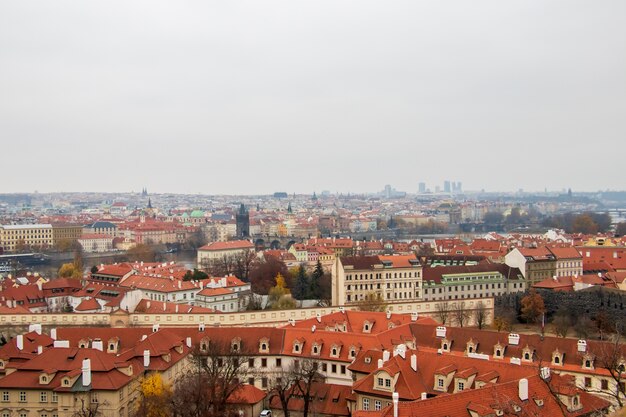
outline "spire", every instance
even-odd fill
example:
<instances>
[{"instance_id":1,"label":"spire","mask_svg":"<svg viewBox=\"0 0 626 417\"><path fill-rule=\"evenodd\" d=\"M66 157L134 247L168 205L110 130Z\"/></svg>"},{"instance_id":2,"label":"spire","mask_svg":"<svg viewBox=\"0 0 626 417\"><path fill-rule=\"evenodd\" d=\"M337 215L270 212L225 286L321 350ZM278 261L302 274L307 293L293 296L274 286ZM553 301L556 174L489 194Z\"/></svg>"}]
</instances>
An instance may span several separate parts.
<instances>
[{"instance_id":1,"label":"spire","mask_svg":"<svg viewBox=\"0 0 626 417\"><path fill-rule=\"evenodd\" d=\"M293 211L292 210L291 203L289 202L287 210L288 214L292 214Z\"/></svg>"},{"instance_id":2,"label":"spire","mask_svg":"<svg viewBox=\"0 0 626 417\"><path fill-rule=\"evenodd\" d=\"M247 212L244 204L242 203L241 203L239 211L239 214L245 215Z\"/></svg>"},{"instance_id":3,"label":"spire","mask_svg":"<svg viewBox=\"0 0 626 417\"><path fill-rule=\"evenodd\" d=\"M153 208L151 203L151 199L149 198L148 204L147 208L151 209Z\"/></svg>"}]
</instances>

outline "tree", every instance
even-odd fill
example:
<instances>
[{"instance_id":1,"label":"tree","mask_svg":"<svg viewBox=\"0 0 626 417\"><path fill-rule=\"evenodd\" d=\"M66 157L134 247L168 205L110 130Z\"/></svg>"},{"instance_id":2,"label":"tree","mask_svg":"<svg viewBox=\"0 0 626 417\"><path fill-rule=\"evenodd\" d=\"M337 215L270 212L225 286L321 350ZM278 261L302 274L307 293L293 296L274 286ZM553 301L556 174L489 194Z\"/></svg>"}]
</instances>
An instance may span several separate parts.
<instances>
[{"instance_id":1,"label":"tree","mask_svg":"<svg viewBox=\"0 0 626 417\"><path fill-rule=\"evenodd\" d=\"M207 243L207 241L202 229L199 227L187 236L185 243L185 247L195 250Z\"/></svg>"},{"instance_id":2,"label":"tree","mask_svg":"<svg viewBox=\"0 0 626 417\"><path fill-rule=\"evenodd\" d=\"M324 383L324 377L318 371L318 363L307 359L303 361L293 362L289 368L282 372L276 373L271 379L269 384L270 388L268 393L270 397L276 397L280 402L284 417L289 417L290 413L289 404L292 398L301 398L303 402L302 412L305 417L311 409L309 405L314 399L310 393L315 383Z\"/></svg>"},{"instance_id":3,"label":"tree","mask_svg":"<svg viewBox=\"0 0 626 417\"><path fill-rule=\"evenodd\" d=\"M596 358L596 366L607 370L614 383L609 385L607 392L613 397L620 408L624 406L626 398L626 385L623 380L622 375L626 370L624 359L626 355L626 350L622 342L621 334L617 332L608 343L602 343Z\"/></svg>"},{"instance_id":4,"label":"tree","mask_svg":"<svg viewBox=\"0 0 626 417\"><path fill-rule=\"evenodd\" d=\"M84 269L83 262L83 249L81 245L77 242L77 244L74 249L73 260L73 264L76 269L80 271L81 275L82 275Z\"/></svg>"},{"instance_id":5,"label":"tree","mask_svg":"<svg viewBox=\"0 0 626 417\"><path fill-rule=\"evenodd\" d=\"M552 322L555 334L560 337L566 338L571 326L571 321L567 314L565 314L560 310L555 316Z\"/></svg>"},{"instance_id":6,"label":"tree","mask_svg":"<svg viewBox=\"0 0 626 417\"><path fill-rule=\"evenodd\" d=\"M502 213L498 212L488 212L484 214L483 218L483 222L487 224L492 225L500 224L502 223L504 219L504 215Z\"/></svg>"},{"instance_id":7,"label":"tree","mask_svg":"<svg viewBox=\"0 0 626 417\"><path fill-rule=\"evenodd\" d=\"M510 330L511 328L511 323L504 317L500 316L496 316L494 319L493 323L493 327L499 332L503 330Z\"/></svg>"},{"instance_id":8,"label":"tree","mask_svg":"<svg viewBox=\"0 0 626 417\"><path fill-rule=\"evenodd\" d=\"M286 265L278 259L272 256L266 256L261 260L251 265L251 269L249 275L252 291L258 294L267 295L271 287L275 284L274 279L278 274L284 277L289 274Z\"/></svg>"},{"instance_id":9,"label":"tree","mask_svg":"<svg viewBox=\"0 0 626 417\"><path fill-rule=\"evenodd\" d=\"M186 376L175 386L174 397L186 398L189 404L181 404L176 401L177 411L181 416L208 417L219 417L228 415L228 398L243 385L245 378L249 373L247 366L249 356L244 353L242 345L236 340L230 343L211 340L204 350L195 350L191 355L191 366Z\"/></svg>"},{"instance_id":10,"label":"tree","mask_svg":"<svg viewBox=\"0 0 626 417\"><path fill-rule=\"evenodd\" d=\"M310 284L309 291L310 297L316 299L320 300L322 298L321 289L320 285L324 275L324 271L321 262L318 260L315 268L310 278Z\"/></svg>"},{"instance_id":11,"label":"tree","mask_svg":"<svg viewBox=\"0 0 626 417\"><path fill-rule=\"evenodd\" d=\"M309 290L310 284L308 276L305 269L303 265L299 265L301 266L297 269L295 284L292 289L292 294L295 299L302 300L308 298L309 294Z\"/></svg>"},{"instance_id":12,"label":"tree","mask_svg":"<svg viewBox=\"0 0 626 417\"><path fill-rule=\"evenodd\" d=\"M487 309L485 305L481 300L477 304L473 314L475 324L476 324L481 331L484 328L488 319L488 313Z\"/></svg>"},{"instance_id":13,"label":"tree","mask_svg":"<svg viewBox=\"0 0 626 417\"><path fill-rule=\"evenodd\" d=\"M170 386L162 381L161 373L154 373L142 379L140 387L141 398L136 413L136 417L168 417L172 415L170 408L170 404L172 395L172 390Z\"/></svg>"},{"instance_id":14,"label":"tree","mask_svg":"<svg viewBox=\"0 0 626 417\"><path fill-rule=\"evenodd\" d=\"M621 222L616 225L616 227L615 234L618 236L625 236L626 234L626 222Z\"/></svg>"},{"instance_id":15,"label":"tree","mask_svg":"<svg viewBox=\"0 0 626 417\"><path fill-rule=\"evenodd\" d=\"M531 323L537 323L538 319L545 313L545 307L543 298L532 288L527 295L521 299L521 316L526 322Z\"/></svg>"},{"instance_id":16,"label":"tree","mask_svg":"<svg viewBox=\"0 0 626 417\"><path fill-rule=\"evenodd\" d=\"M435 304L435 313L436 317L441 324L445 326L448 321L450 315L451 309L450 311L450 306L447 301L442 301L440 302Z\"/></svg>"},{"instance_id":17,"label":"tree","mask_svg":"<svg viewBox=\"0 0 626 417\"><path fill-rule=\"evenodd\" d=\"M103 414L100 410L100 407L108 405L108 401L92 401L92 391L80 393L75 394L74 399L74 404L80 404L75 410L72 415L72 417L99 417Z\"/></svg>"},{"instance_id":18,"label":"tree","mask_svg":"<svg viewBox=\"0 0 626 417\"><path fill-rule=\"evenodd\" d=\"M81 279L82 277L82 272L79 268L78 270L74 264L75 263L66 263L62 264L58 271L58 276L62 278L68 278Z\"/></svg>"},{"instance_id":19,"label":"tree","mask_svg":"<svg viewBox=\"0 0 626 417\"><path fill-rule=\"evenodd\" d=\"M456 322L459 327L464 327L470 317L470 313L467 309L464 301L457 301L452 306L452 313Z\"/></svg>"},{"instance_id":20,"label":"tree","mask_svg":"<svg viewBox=\"0 0 626 417\"><path fill-rule=\"evenodd\" d=\"M575 327L576 337L583 339L589 339L593 332L594 325L592 320L586 315L582 315L577 318Z\"/></svg>"},{"instance_id":21,"label":"tree","mask_svg":"<svg viewBox=\"0 0 626 417\"><path fill-rule=\"evenodd\" d=\"M372 293L365 294L364 298L356 303L357 309L361 311L366 311L381 312L386 311L387 305L380 293Z\"/></svg>"},{"instance_id":22,"label":"tree","mask_svg":"<svg viewBox=\"0 0 626 417\"><path fill-rule=\"evenodd\" d=\"M204 272L195 268L192 270L187 270L183 277L183 281L190 281L194 280L195 281L202 280L208 278L208 275Z\"/></svg>"},{"instance_id":23,"label":"tree","mask_svg":"<svg viewBox=\"0 0 626 417\"><path fill-rule=\"evenodd\" d=\"M138 244L126 251L126 256L129 261L136 262L156 262L156 253L154 249L150 245L144 244Z\"/></svg>"},{"instance_id":24,"label":"tree","mask_svg":"<svg viewBox=\"0 0 626 417\"><path fill-rule=\"evenodd\" d=\"M574 233L590 234L594 234L598 232L598 226L590 215L584 214L576 217L573 222L572 227Z\"/></svg>"},{"instance_id":25,"label":"tree","mask_svg":"<svg viewBox=\"0 0 626 417\"><path fill-rule=\"evenodd\" d=\"M276 285L270 289L268 296L268 305L273 309L286 309L295 308L295 303L293 299L288 295L289 291L286 287L285 279L280 273L275 277Z\"/></svg>"}]
</instances>

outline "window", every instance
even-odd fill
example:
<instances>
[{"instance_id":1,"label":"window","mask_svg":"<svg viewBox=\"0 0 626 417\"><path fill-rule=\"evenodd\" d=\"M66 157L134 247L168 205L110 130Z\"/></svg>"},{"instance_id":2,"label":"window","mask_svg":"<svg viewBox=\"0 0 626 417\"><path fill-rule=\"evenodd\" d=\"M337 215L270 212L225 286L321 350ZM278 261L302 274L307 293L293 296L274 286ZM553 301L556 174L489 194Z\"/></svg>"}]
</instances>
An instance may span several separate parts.
<instances>
[{"instance_id":1,"label":"window","mask_svg":"<svg viewBox=\"0 0 626 417\"><path fill-rule=\"evenodd\" d=\"M380 411L382 407L382 404L380 400L375 400L374 407L374 408L376 411Z\"/></svg>"},{"instance_id":2,"label":"window","mask_svg":"<svg viewBox=\"0 0 626 417\"><path fill-rule=\"evenodd\" d=\"M378 377L377 382L379 386L383 386L384 381L383 378L379 378Z\"/></svg>"},{"instance_id":3,"label":"window","mask_svg":"<svg viewBox=\"0 0 626 417\"><path fill-rule=\"evenodd\" d=\"M369 409L369 399L367 398L363 398L363 409L364 411L368 411Z\"/></svg>"},{"instance_id":4,"label":"window","mask_svg":"<svg viewBox=\"0 0 626 417\"><path fill-rule=\"evenodd\" d=\"M391 386L391 379L387 378L386 380L385 378L385 387L390 388Z\"/></svg>"},{"instance_id":5,"label":"window","mask_svg":"<svg viewBox=\"0 0 626 417\"><path fill-rule=\"evenodd\" d=\"M58 393L53 391L51 395L51 400L53 403L57 403L58 401ZM123 392L124 391L120 390L120 396L123 397Z\"/></svg>"},{"instance_id":6,"label":"window","mask_svg":"<svg viewBox=\"0 0 626 417\"><path fill-rule=\"evenodd\" d=\"M602 379L601 382L601 389L604 390L608 390L608 380L604 379Z\"/></svg>"},{"instance_id":7,"label":"window","mask_svg":"<svg viewBox=\"0 0 626 417\"><path fill-rule=\"evenodd\" d=\"M333 373L337 373L337 366L336 364L332 364L331 367L331 372Z\"/></svg>"},{"instance_id":8,"label":"window","mask_svg":"<svg viewBox=\"0 0 626 417\"><path fill-rule=\"evenodd\" d=\"M250 385L254 385L255 379L254 377L250 377L249 379L248 377L248 384Z\"/></svg>"},{"instance_id":9,"label":"window","mask_svg":"<svg viewBox=\"0 0 626 417\"><path fill-rule=\"evenodd\" d=\"M253 368L254 366L254 360L255 362L254 358L250 358L249 360L248 358L248 366L249 368Z\"/></svg>"},{"instance_id":10,"label":"window","mask_svg":"<svg viewBox=\"0 0 626 417\"><path fill-rule=\"evenodd\" d=\"M49 401L47 399L47 392L43 391L41 392L40 393L40 402L45 402Z\"/></svg>"},{"instance_id":11,"label":"window","mask_svg":"<svg viewBox=\"0 0 626 417\"><path fill-rule=\"evenodd\" d=\"M346 374L346 367L345 365L341 365L341 374Z\"/></svg>"},{"instance_id":12,"label":"window","mask_svg":"<svg viewBox=\"0 0 626 417\"><path fill-rule=\"evenodd\" d=\"M268 386L268 379L267 377L263 377L262 379L261 377L261 382L262 388L267 388Z\"/></svg>"},{"instance_id":13,"label":"window","mask_svg":"<svg viewBox=\"0 0 626 417\"><path fill-rule=\"evenodd\" d=\"M592 385L592 381L590 377L585 377L584 382L585 389L586 388L590 388Z\"/></svg>"},{"instance_id":14,"label":"window","mask_svg":"<svg viewBox=\"0 0 626 417\"><path fill-rule=\"evenodd\" d=\"M458 382L458 391L463 391L464 389L464 382Z\"/></svg>"},{"instance_id":15,"label":"window","mask_svg":"<svg viewBox=\"0 0 626 417\"><path fill-rule=\"evenodd\" d=\"M327 365L326 363L322 363L322 370L323 372L327 372Z\"/></svg>"},{"instance_id":16,"label":"window","mask_svg":"<svg viewBox=\"0 0 626 417\"><path fill-rule=\"evenodd\" d=\"M10 400L10 396L8 391L3 391L2 397L2 401L5 402L11 401Z\"/></svg>"},{"instance_id":17,"label":"window","mask_svg":"<svg viewBox=\"0 0 626 417\"><path fill-rule=\"evenodd\" d=\"M91 403L98 403L98 399L97 392L93 392L92 390L91 395Z\"/></svg>"},{"instance_id":18,"label":"window","mask_svg":"<svg viewBox=\"0 0 626 417\"><path fill-rule=\"evenodd\" d=\"M282 360L281 358L277 358L276 361L276 367L282 367Z\"/></svg>"},{"instance_id":19,"label":"window","mask_svg":"<svg viewBox=\"0 0 626 417\"><path fill-rule=\"evenodd\" d=\"M261 367L267 367L267 358L262 358L261 361Z\"/></svg>"},{"instance_id":20,"label":"window","mask_svg":"<svg viewBox=\"0 0 626 417\"><path fill-rule=\"evenodd\" d=\"M444 386L444 379L442 378L438 378L437 384L439 388L443 388Z\"/></svg>"}]
</instances>

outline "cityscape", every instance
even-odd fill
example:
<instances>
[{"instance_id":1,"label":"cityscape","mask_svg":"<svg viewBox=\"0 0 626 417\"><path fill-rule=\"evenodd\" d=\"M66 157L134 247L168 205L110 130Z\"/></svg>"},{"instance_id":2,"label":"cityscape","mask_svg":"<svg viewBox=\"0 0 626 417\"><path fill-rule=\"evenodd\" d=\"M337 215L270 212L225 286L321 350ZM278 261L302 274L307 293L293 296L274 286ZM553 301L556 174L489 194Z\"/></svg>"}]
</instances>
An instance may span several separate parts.
<instances>
[{"instance_id":1,"label":"cityscape","mask_svg":"<svg viewBox=\"0 0 626 417\"><path fill-rule=\"evenodd\" d=\"M626 3L618 0L591 2L395 1L234 1L20 2L8 0L0 5L0 396L0 417L496 417L501 416L626 417L626 184L621 156L626 149Z\"/></svg>"}]
</instances>

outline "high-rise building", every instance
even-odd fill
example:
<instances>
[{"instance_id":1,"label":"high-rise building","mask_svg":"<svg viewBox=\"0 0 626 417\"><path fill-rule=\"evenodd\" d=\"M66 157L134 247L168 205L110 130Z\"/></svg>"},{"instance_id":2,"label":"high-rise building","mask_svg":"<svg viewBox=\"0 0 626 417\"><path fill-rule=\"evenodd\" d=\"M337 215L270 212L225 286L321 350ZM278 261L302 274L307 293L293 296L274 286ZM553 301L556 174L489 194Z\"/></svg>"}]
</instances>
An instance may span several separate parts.
<instances>
[{"instance_id":1,"label":"high-rise building","mask_svg":"<svg viewBox=\"0 0 626 417\"><path fill-rule=\"evenodd\" d=\"M449 180L445 180L447 181L444 181L444 192L446 193L450 193L451 191L451 182Z\"/></svg>"},{"instance_id":2,"label":"high-rise building","mask_svg":"<svg viewBox=\"0 0 626 417\"><path fill-rule=\"evenodd\" d=\"M426 191L426 183L422 182L421 181L418 185L418 186L419 193L425 193Z\"/></svg>"}]
</instances>

